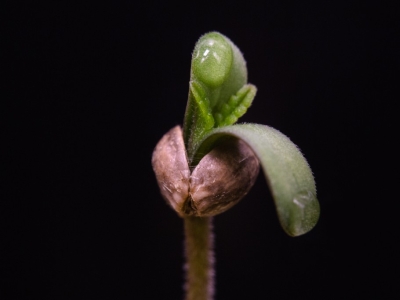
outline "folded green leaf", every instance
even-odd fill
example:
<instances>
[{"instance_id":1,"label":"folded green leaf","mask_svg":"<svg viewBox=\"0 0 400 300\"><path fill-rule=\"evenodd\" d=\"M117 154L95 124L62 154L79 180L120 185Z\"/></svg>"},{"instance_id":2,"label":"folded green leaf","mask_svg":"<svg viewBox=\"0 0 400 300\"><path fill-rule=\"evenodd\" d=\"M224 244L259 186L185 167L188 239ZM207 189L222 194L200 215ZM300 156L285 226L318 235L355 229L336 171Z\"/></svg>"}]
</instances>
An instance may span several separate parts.
<instances>
[{"instance_id":1,"label":"folded green leaf","mask_svg":"<svg viewBox=\"0 0 400 300\"><path fill-rule=\"evenodd\" d=\"M221 105L220 109L221 110L215 113L215 117L218 127L221 127L231 125L237 122L238 118L239 118L245 114L252 103L255 96L257 90L255 86L250 84L247 84L240 89L236 94L231 96L228 102Z\"/></svg>"},{"instance_id":2,"label":"folded green leaf","mask_svg":"<svg viewBox=\"0 0 400 300\"><path fill-rule=\"evenodd\" d=\"M266 125L252 124L239 124L213 129L203 137L193 155L189 159L191 164L196 164L198 159L213 148L216 143L221 141L226 135L230 136L234 136L246 142L252 149L258 158L261 164L273 197L278 215L281 225L287 234L291 236L296 236L304 234L313 228L318 220L320 210L318 201L316 197L316 188L314 179L310 168L305 158L295 144L287 137L278 131Z\"/></svg>"},{"instance_id":3,"label":"folded green leaf","mask_svg":"<svg viewBox=\"0 0 400 300\"><path fill-rule=\"evenodd\" d=\"M217 32L211 32L202 36L196 44L192 57L189 95L184 120L184 141L189 155L191 155L193 150L198 146L198 141L208 132L213 128L233 124L244 114L254 98L256 90L254 86L247 85L247 74L246 63L240 50L225 36Z\"/></svg>"}]
</instances>

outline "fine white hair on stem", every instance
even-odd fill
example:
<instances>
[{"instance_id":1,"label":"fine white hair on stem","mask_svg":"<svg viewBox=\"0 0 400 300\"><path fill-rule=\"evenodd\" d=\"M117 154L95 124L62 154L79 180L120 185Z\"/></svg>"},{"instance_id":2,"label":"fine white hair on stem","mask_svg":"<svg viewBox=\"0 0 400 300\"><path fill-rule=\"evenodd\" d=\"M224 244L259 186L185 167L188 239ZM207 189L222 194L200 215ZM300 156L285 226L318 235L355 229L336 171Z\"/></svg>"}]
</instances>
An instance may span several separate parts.
<instances>
[{"instance_id":1,"label":"fine white hair on stem","mask_svg":"<svg viewBox=\"0 0 400 300\"><path fill-rule=\"evenodd\" d=\"M185 300L210 300L214 299L215 290L214 289L215 284L214 279L215 279L214 266L215 261L214 254L214 239L212 221L211 217L202 218L200 217L184 217L185 237L185 242L184 246L186 261L184 266L185 276L185 283L184 288L186 296Z\"/></svg>"}]
</instances>

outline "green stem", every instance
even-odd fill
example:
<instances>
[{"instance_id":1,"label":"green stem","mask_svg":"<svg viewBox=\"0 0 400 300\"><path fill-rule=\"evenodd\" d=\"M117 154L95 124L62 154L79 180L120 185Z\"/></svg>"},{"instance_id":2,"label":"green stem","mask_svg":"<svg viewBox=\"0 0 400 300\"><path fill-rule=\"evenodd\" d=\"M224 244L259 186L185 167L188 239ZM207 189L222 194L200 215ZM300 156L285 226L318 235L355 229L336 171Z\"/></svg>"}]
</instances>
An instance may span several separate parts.
<instances>
[{"instance_id":1,"label":"green stem","mask_svg":"<svg viewBox=\"0 0 400 300\"><path fill-rule=\"evenodd\" d=\"M185 243L185 254L186 262L185 266L186 276L186 282L185 287L186 295L185 300L212 300L214 295L214 265L213 242L214 237L212 231L212 218L186 217L184 219Z\"/></svg>"}]
</instances>

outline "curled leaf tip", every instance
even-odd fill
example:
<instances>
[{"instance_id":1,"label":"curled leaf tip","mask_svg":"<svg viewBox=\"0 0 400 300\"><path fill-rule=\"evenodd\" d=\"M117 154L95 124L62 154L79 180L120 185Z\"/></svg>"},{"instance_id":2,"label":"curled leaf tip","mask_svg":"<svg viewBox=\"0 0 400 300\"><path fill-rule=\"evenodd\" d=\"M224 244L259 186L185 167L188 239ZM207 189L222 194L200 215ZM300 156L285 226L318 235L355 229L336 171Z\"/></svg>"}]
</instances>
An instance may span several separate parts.
<instances>
[{"instance_id":1,"label":"curled leaf tip","mask_svg":"<svg viewBox=\"0 0 400 300\"><path fill-rule=\"evenodd\" d=\"M231 67L233 58L232 49L226 38L222 35L216 32L212 32L202 36L197 43L193 53L192 66L192 70L197 79L210 87L215 88L223 84L229 74Z\"/></svg>"},{"instance_id":2,"label":"curled leaf tip","mask_svg":"<svg viewBox=\"0 0 400 300\"><path fill-rule=\"evenodd\" d=\"M274 128L264 125L247 123L249 124L239 124L216 128L209 132L199 144L200 145L195 152L202 152L207 151L212 148L214 144L218 143L218 140L227 136L233 136L242 140L250 147L257 157L263 170L274 201L280 223L284 231L291 236L298 236L306 233L312 229L316 224L319 218L320 209L316 194L316 188L314 178L308 163L296 145L286 136Z\"/></svg>"}]
</instances>

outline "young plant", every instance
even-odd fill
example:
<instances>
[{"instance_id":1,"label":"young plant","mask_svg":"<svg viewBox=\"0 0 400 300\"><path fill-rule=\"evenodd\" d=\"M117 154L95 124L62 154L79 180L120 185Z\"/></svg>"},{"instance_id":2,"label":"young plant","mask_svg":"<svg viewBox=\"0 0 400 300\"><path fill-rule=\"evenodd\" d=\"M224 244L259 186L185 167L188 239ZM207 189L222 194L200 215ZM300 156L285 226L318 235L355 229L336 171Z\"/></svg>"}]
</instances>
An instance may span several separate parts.
<instances>
[{"instance_id":1,"label":"young plant","mask_svg":"<svg viewBox=\"0 0 400 300\"><path fill-rule=\"evenodd\" d=\"M256 87L247 83L247 71L245 61L240 51L228 38L217 32L204 34L196 43L192 59L188 101L184 118L183 131L180 126L174 127L161 138L153 153L152 164L163 197L184 221L185 235L186 278L185 291L187 300L212 300L214 293L214 281L212 217L227 210L245 196L254 183L261 165L274 200L279 220L284 231L291 236L299 236L311 230L317 222L319 215L319 204L316 197L316 186L309 165L297 147L283 134L269 126L256 124L234 124L249 108L256 94Z\"/></svg>"}]
</instances>

